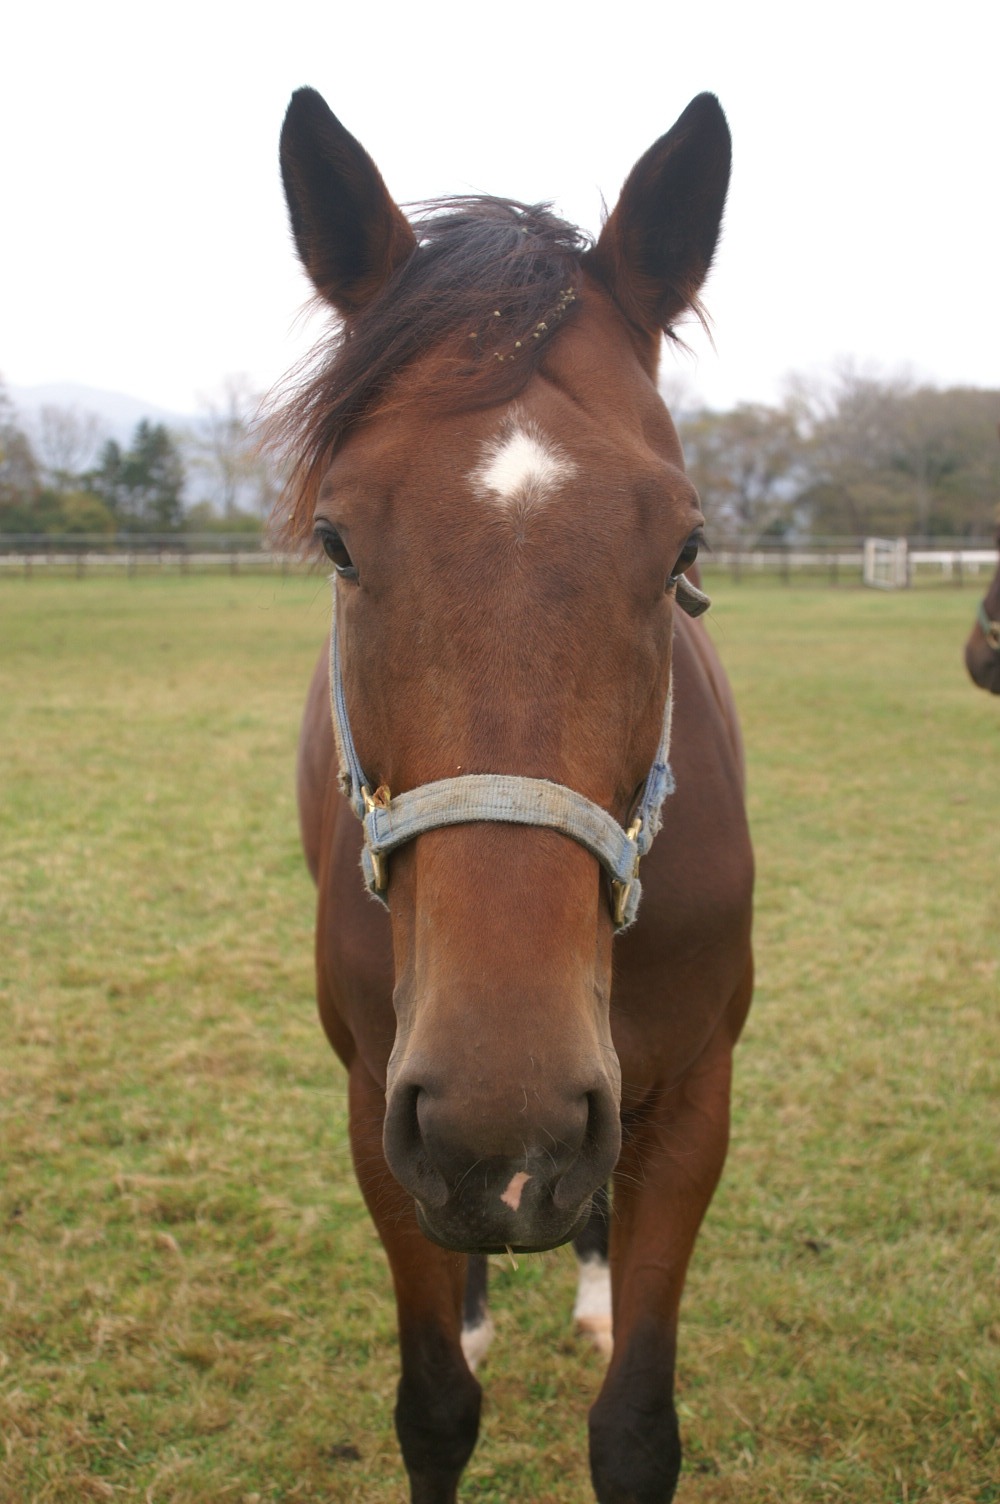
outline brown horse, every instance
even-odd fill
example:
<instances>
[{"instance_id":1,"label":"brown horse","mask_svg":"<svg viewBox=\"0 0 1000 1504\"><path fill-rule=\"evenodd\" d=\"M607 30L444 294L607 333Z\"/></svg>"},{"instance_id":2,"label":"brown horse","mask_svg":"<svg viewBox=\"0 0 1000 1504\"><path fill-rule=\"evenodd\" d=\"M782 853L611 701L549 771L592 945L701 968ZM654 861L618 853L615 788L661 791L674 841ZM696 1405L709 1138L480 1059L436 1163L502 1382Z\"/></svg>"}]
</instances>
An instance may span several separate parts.
<instances>
[{"instance_id":1,"label":"brown horse","mask_svg":"<svg viewBox=\"0 0 1000 1504\"><path fill-rule=\"evenodd\" d=\"M977 685L995 694L1000 694L1000 559L997 569L978 610L976 619L965 645L964 656L969 675ZM1000 551L1000 521L998 521L996 544Z\"/></svg>"},{"instance_id":2,"label":"brown horse","mask_svg":"<svg viewBox=\"0 0 1000 1504\"><path fill-rule=\"evenodd\" d=\"M349 1074L350 1132L357 1178L392 1265L403 1363L395 1421L414 1501L450 1502L477 1437L481 1391L462 1350L463 1296L469 1271L478 1308L485 1252L546 1249L576 1237L593 1253L613 1176L610 1228L614 1341L609 1370L591 1415L591 1469L597 1497L604 1502L670 1500L681 1462L672 1391L678 1312L688 1259L727 1154L731 1055L750 1004L752 859L744 810L741 742L730 692L698 613L707 602L690 580L704 521L655 378L662 332L697 302L717 239L729 176L730 135L717 100L703 94L638 162L595 245L545 209L491 198L443 202L412 226L391 199L372 161L311 89L295 93L282 130L281 163L295 242L311 280L342 320L339 334L281 420L296 467L277 522L284 540L315 538L335 565L333 649L320 657L308 698L300 746L299 797L305 852L319 888L316 958L321 1022ZM659 837L660 802L676 778Z\"/></svg>"}]
</instances>

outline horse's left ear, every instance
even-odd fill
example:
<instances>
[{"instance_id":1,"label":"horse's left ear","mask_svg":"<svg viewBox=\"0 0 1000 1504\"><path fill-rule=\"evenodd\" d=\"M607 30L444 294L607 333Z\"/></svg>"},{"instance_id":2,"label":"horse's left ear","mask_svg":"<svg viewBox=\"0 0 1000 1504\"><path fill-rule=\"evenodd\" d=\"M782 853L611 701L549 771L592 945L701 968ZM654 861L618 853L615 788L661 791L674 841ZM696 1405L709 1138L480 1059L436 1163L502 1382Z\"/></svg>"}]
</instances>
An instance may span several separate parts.
<instances>
[{"instance_id":1,"label":"horse's left ear","mask_svg":"<svg viewBox=\"0 0 1000 1504\"><path fill-rule=\"evenodd\" d=\"M411 255L417 244L410 225L389 194L374 162L356 139L346 130L316 91L304 87L293 94L281 132L280 153L281 170L293 234L303 264L318 292L343 315L355 313L374 297L398 265Z\"/></svg>"},{"instance_id":2,"label":"horse's left ear","mask_svg":"<svg viewBox=\"0 0 1000 1504\"><path fill-rule=\"evenodd\" d=\"M668 329L685 310L694 307L716 248L729 180L732 144L725 117L716 96L706 93L694 98L672 128L637 161L589 259L592 271L604 282L629 320L650 332Z\"/></svg>"}]
</instances>

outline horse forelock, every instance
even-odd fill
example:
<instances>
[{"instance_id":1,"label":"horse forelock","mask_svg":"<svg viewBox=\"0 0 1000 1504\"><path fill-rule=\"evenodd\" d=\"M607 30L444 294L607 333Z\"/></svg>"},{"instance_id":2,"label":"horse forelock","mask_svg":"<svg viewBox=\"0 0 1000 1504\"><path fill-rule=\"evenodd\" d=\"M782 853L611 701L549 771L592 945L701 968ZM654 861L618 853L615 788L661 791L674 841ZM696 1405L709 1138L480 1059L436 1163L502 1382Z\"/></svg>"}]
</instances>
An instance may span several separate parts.
<instances>
[{"instance_id":1,"label":"horse forelock","mask_svg":"<svg viewBox=\"0 0 1000 1504\"><path fill-rule=\"evenodd\" d=\"M269 424L270 442L283 458L288 480L270 523L277 541L300 546L310 541L316 495L327 464L348 432L374 410L415 404L454 414L510 400L523 390L551 338L573 313L589 238L555 215L547 204L531 206L491 196L437 200L412 218L418 247L365 308L336 327L296 376ZM421 379L403 394L399 376L420 357Z\"/></svg>"}]
</instances>

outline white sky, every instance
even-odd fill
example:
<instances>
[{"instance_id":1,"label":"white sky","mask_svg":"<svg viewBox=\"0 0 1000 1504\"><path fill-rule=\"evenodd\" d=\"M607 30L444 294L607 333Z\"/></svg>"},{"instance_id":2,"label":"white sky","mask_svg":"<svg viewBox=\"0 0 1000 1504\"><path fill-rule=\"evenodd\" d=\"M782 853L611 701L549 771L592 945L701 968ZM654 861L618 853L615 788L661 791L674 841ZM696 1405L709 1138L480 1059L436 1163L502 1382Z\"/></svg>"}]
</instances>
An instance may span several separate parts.
<instances>
[{"instance_id":1,"label":"white sky","mask_svg":"<svg viewBox=\"0 0 1000 1504\"><path fill-rule=\"evenodd\" d=\"M308 323L296 318L309 293L290 246L277 167L277 135L291 90L311 83L371 153L398 201L476 190L553 201L566 217L595 232L634 160L669 127L694 93L711 88L726 108L734 138L734 173L724 236L707 292L717 349L692 328L693 358L664 358L710 404L777 398L787 371L825 367L841 356L945 384L1000 385L1000 183L998 179L1000 4L971 0L932 5L900 0L814 4L740 0L623 0L585 10L541 0L315 3L311 0L178 1L155 9L103 0L23 0L4 18L0 134L4 147L0 249L0 377L13 386L72 380L189 413L228 376L244 372L263 390L312 342Z\"/></svg>"}]
</instances>

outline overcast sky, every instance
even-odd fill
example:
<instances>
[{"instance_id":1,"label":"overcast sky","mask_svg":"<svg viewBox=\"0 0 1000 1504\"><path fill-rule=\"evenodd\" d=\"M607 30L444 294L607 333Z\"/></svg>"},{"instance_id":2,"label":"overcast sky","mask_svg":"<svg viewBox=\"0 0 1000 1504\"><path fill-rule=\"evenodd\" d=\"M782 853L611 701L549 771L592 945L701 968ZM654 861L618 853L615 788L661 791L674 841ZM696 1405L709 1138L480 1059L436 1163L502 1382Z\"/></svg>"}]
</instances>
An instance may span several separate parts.
<instances>
[{"instance_id":1,"label":"overcast sky","mask_svg":"<svg viewBox=\"0 0 1000 1504\"><path fill-rule=\"evenodd\" d=\"M186 413L236 373L266 389L305 350L317 327L298 316L309 291L291 250L277 168L277 136L291 90L312 84L373 156L398 201L477 190L554 203L565 216L594 232L632 164L701 89L716 92L734 136L734 172L723 241L707 291L716 347L692 329L693 358L664 358L711 405L777 398L787 371L823 369L841 357L944 384L1000 385L999 4L962 0L934 6L887 0L812 6L775 0L569 6L536 0L489 3L267 3L80 4L35 0L6 14L0 116L4 154L0 294L0 377L13 386L75 380Z\"/></svg>"}]
</instances>

